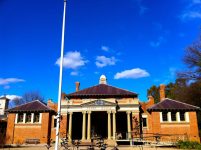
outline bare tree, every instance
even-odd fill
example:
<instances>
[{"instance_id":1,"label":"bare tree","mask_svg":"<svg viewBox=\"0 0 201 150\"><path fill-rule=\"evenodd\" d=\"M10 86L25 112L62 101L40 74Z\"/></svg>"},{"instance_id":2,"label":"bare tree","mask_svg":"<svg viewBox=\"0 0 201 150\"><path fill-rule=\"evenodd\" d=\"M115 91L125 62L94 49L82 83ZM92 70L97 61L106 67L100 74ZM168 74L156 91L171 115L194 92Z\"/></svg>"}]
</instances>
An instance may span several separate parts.
<instances>
[{"instance_id":1,"label":"bare tree","mask_svg":"<svg viewBox=\"0 0 201 150\"><path fill-rule=\"evenodd\" d=\"M13 99L11 105L12 103L11 107L13 107L23 104L23 99L19 97L17 97Z\"/></svg>"},{"instance_id":2,"label":"bare tree","mask_svg":"<svg viewBox=\"0 0 201 150\"><path fill-rule=\"evenodd\" d=\"M186 54L185 52L184 60L183 60L185 64L186 64L189 69L188 71L179 72L178 75L179 78L184 78L190 80L201 80L201 36L198 41L191 45L186 49Z\"/></svg>"},{"instance_id":3,"label":"bare tree","mask_svg":"<svg viewBox=\"0 0 201 150\"><path fill-rule=\"evenodd\" d=\"M12 100L12 106L10 107L14 107L25 103L30 102L35 100L44 101L44 97L39 93L41 92L35 91L29 91L31 92L26 92L22 95L21 99L20 97L16 97L16 98Z\"/></svg>"},{"instance_id":4,"label":"bare tree","mask_svg":"<svg viewBox=\"0 0 201 150\"><path fill-rule=\"evenodd\" d=\"M31 102L29 101L37 100L44 101L44 97L39 93L41 92L35 91L29 91L31 92L27 92L23 94L22 99L24 103Z\"/></svg>"}]
</instances>

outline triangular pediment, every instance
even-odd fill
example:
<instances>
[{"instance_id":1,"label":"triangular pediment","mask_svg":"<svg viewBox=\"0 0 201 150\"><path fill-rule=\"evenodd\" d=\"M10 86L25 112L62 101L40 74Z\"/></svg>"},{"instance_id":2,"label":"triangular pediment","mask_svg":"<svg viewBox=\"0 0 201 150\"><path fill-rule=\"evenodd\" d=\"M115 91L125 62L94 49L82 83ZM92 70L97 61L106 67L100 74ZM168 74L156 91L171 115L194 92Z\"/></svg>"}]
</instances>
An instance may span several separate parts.
<instances>
[{"instance_id":1,"label":"triangular pediment","mask_svg":"<svg viewBox=\"0 0 201 150\"><path fill-rule=\"evenodd\" d=\"M105 100L100 99L96 99L98 100L95 100L81 104L81 105L86 106L116 106L117 104L113 102L109 102Z\"/></svg>"}]
</instances>

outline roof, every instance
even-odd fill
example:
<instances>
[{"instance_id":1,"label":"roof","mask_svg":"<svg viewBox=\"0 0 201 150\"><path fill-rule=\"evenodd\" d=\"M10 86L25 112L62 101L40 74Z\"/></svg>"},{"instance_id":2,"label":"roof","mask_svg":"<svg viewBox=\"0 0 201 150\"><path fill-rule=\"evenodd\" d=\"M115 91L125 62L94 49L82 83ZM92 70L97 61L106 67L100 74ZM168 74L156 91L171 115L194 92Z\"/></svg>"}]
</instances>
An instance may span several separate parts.
<instances>
[{"instance_id":1,"label":"roof","mask_svg":"<svg viewBox=\"0 0 201 150\"><path fill-rule=\"evenodd\" d=\"M114 98L131 97L137 97L137 94L133 92L115 87L105 84L98 84L98 85L87 88L76 92L71 93L66 95L67 98L107 98L111 97Z\"/></svg>"},{"instance_id":2,"label":"roof","mask_svg":"<svg viewBox=\"0 0 201 150\"><path fill-rule=\"evenodd\" d=\"M200 107L194 106L189 104L174 100L167 98L158 103L148 108L147 111L151 112L152 111L156 112L157 111L172 111L176 110L179 111L177 110L183 111L181 110L186 111L199 111L200 109Z\"/></svg>"},{"instance_id":3,"label":"roof","mask_svg":"<svg viewBox=\"0 0 201 150\"><path fill-rule=\"evenodd\" d=\"M15 112L52 112L50 111L54 112L55 111L42 102L38 100L34 100L36 101L32 101L25 104L20 105L16 107L6 110L6 112L14 113Z\"/></svg>"},{"instance_id":4,"label":"roof","mask_svg":"<svg viewBox=\"0 0 201 150\"><path fill-rule=\"evenodd\" d=\"M1 99L6 100L10 100L5 96L1 97L0 96L0 101Z\"/></svg>"}]
</instances>

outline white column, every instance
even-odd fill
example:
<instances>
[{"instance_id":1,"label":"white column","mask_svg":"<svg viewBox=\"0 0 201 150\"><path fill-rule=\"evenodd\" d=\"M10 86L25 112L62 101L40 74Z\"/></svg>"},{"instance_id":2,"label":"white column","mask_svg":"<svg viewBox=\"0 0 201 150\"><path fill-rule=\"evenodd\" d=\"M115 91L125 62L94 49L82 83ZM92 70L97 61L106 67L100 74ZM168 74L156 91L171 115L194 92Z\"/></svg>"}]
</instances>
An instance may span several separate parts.
<instances>
[{"instance_id":1,"label":"white column","mask_svg":"<svg viewBox=\"0 0 201 150\"><path fill-rule=\"evenodd\" d=\"M163 122L162 113L161 111L160 114L160 122Z\"/></svg>"},{"instance_id":2,"label":"white column","mask_svg":"<svg viewBox=\"0 0 201 150\"><path fill-rule=\"evenodd\" d=\"M82 128L82 140L86 140L86 112L81 112L83 113L83 117Z\"/></svg>"},{"instance_id":3,"label":"white column","mask_svg":"<svg viewBox=\"0 0 201 150\"><path fill-rule=\"evenodd\" d=\"M91 138L91 112L89 110L88 115L88 120L87 133L87 140L90 140Z\"/></svg>"},{"instance_id":4,"label":"white column","mask_svg":"<svg viewBox=\"0 0 201 150\"><path fill-rule=\"evenodd\" d=\"M34 121L34 113L31 113L31 123L35 122Z\"/></svg>"},{"instance_id":5,"label":"white column","mask_svg":"<svg viewBox=\"0 0 201 150\"><path fill-rule=\"evenodd\" d=\"M171 116L171 112L168 112L167 115L168 118L168 122L172 122Z\"/></svg>"},{"instance_id":6,"label":"white column","mask_svg":"<svg viewBox=\"0 0 201 150\"><path fill-rule=\"evenodd\" d=\"M72 139L72 118L73 112L68 113L70 114L69 117L69 125L68 138L70 142Z\"/></svg>"},{"instance_id":7,"label":"white column","mask_svg":"<svg viewBox=\"0 0 201 150\"><path fill-rule=\"evenodd\" d=\"M185 121L188 122L189 122L189 112L185 112Z\"/></svg>"},{"instance_id":8,"label":"white column","mask_svg":"<svg viewBox=\"0 0 201 150\"><path fill-rule=\"evenodd\" d=\"M180 122L180 113L178 111L176 114L176 121Z\"/></svg>"},{"instance_id":9,"label":"white column","mask_svg":"<svg viewBox=\"0 0 201 150\"><path fill-rule=\"evenodd\" d=\"M15 119L15 123L18 123L18 114L17 112Z\"/></svg>"},{"instance_id":10,"label":"white column","mask_svg":"<svg viewBox=\"0 0 201 150\"><path fill-rule=\"evenodd\" d=\"M116 112L113 112L113 140L117 139L116 138Z\"/></svg>"},{"instance_id":11,"label":"white column","mask_svg":"<svg viewBox=\"0 0 201 150\"><path fill-rule=\"evenodd\" d=\"M42 114L44 113L39 113L39 123L42 123Z\"/></svg>"},{"instance_id":12,"label":"white column","mask_svg":"<svg viewBox=\"0 0 201 150\"><path fill-rule=\"evenodd\" d=\"M128 137L130 140L131 136L131 128L130 117L130 113L132 112L128 111L126 112L127 114L127 125Z\"/></svg>"},{"instance_id":13,"label":"white column","mask_svg":"<svg viewBox=\"0 0 201 150\"><path fill-rule=\"evenodd\" d=\"M23 113L23 123L27 122L26 121L26 113Z\"/></svg>"},{"instance_id":14,"label":"white column","mask_svg":"<svg viewBox=\"0 0 201 150\"><path fill-rule=\"evenodd\" d=\"M108 140L112 139L111 138L111 112L110 111L106 112L108 113Z\"/></svg>"}]
</instances>

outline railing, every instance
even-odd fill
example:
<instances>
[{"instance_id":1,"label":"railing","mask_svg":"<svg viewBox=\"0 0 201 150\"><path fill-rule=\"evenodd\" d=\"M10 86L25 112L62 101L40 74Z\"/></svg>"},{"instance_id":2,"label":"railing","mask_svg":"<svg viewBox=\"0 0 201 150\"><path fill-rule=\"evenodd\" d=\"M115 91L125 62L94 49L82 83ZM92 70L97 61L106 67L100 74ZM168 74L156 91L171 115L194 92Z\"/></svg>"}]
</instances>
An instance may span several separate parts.
<instances>
[{"instance_id":1,"label":"railing","mask_svg":"<svg viewBox=\"0 0 201 150\"><path fill-rule=\"evenodd\" d=\"M188 140L188 135L186 134L164 134L154 133L150 133L136 134L136 132L122 132L120 133L116 133L116 140L119 141L129 141L133 143L136 142L141 142L143 144L150 144L167 145L174 145L180 140Z\"/></svg>"}]
</instances>

